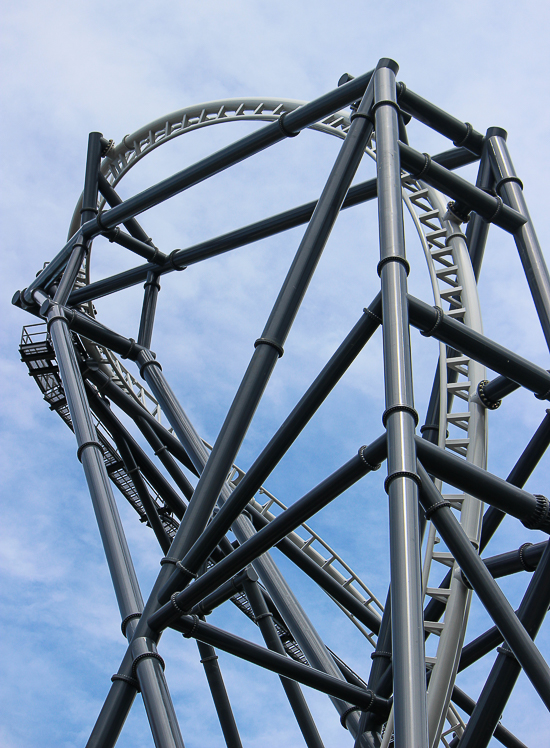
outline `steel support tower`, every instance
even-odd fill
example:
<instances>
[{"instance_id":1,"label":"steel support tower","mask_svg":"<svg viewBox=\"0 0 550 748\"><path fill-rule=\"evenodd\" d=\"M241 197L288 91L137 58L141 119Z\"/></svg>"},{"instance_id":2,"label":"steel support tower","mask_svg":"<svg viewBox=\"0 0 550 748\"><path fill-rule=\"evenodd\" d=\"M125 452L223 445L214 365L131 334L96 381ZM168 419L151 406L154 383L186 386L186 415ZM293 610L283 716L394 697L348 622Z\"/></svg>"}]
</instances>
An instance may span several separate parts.
<instances>
[{"instance_id":1,"label":"steel support tower","mask_svg":"<svg viewBox=\"0 0 550 748\"><path fill-rule=\"evenodd\" d=\"M544 336L550 348L550 278L508 150L505 131L495 127L482 134L397 82L398 64L383 58L373 70L358 77L343 75L337 88L309 103L269 99L232 99L189 107L145 126L116 145L95 131L89 137L84 186L65 246L12 301L41 322L24 328L20 353L48 402L74 431L120 612L127 648L86 746L114 747L137 693L141 694L156 748L183 748L187 725L179 724L164 671L161 635L169 627L196 641L226 745L241 746L239 731L215 652L219 649L278 675L307 747L324 745L301 688L302 684L328 695L342 728L342 744L373 748L483 747L493 738L509 748L525 745L499 722L522 668L546 708L550 708L550 669L534 641L550 603L550 547L545 540L489 558L481 555L507 513L531 529L550 533L549 499L522 489L550 442L550 414L541 403L541 423L528 443L519 445L517 462L506 478L487 472L487 423L490 412L521 387L545 402L550 398L550 373L483 334L477 286L489 229L513 235ZM203 441L175 394L159 359L151 349L161 276L193 265L300 225L306 228L266 324L251 345L251 359L213 446ZM379 292L358 315L359 320L245 473L236 464L239 452L340 211L378 200ZM319 199L189 247L166 252L149 237L136 216L277 143L299 135L307 127L342 139L341 148ZM263 485L379 327L383 342L384 407L380 435L288 508ZM369 490L382 483L388 498L390 588L379 597L306 522L359 481ZM198 128L246 119L265 123L248 135L125 200L115 188L133 166L159 146ZM362 676L327 647L270 553L275 546L342 610L343 624L358 627L372 656L372 669ZM153 588L144 602L112 490L113 482L158 540L160 565ZM143 303L135 341L101 324L93 304L97 299L144 283ZM411 336L419 333L439 341L428 411L422 419L414 407ZM405 247L404 210L410 213L427 261L434 304L413 297L407 288L410 266ZM102 236L144 259L144 263L90 282L91 247ZM494 650L494 663L477 702L455 685L456 674ZM435 156L419 152L408 143L407 127L412 117L450 140L453 146ZM494 578L519 572L532 574L520 607L515 611ZM465 645L471 599L479 598L495 626ZM242 612L242 637L207 622L211 612L233 604ZM376 178L351 185L364 154L376 159ZM475 185L455 173L457 168L478 162ZM265 648L246 638L252 624L259 626ZM367 242L358 237L358 263ZM136 365L132 374L120 359Z\"/></svg>"}]
</instances>

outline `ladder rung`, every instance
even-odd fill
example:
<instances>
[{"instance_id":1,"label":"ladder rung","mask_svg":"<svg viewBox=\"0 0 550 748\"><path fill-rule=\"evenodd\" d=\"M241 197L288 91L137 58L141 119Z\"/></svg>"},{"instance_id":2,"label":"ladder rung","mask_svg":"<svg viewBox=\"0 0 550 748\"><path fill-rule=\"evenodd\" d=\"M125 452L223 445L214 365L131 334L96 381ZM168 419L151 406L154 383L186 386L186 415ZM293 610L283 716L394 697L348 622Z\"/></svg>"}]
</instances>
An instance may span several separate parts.
<instances>
[{"instance_id":1,"label":"ladder rung","mask_svg":"<svg viewBox=\"0 0 550 748\"><path fill-rule=\"evenodd\" d=\"M430 633L436 634L436 635L440 636L444 627L444 622L440 622L424 621L424 629Z\"/></svg>"},{"instance_id":2,"label":"ladder rung","mask_svg":"<svg viewBox=\"0 0 550 748\"><path fill-rule=\"evenodd\" d=\"M465 431L468 431L468 429L470 414L468 413L447 413L447 421L449 425L452 425Z\"/></svg>"},{"instance_id":3,"label":"ladder rung","mask_svg":"<svg viewBox=\"0 0 550 748\"><path fill-rule=\"evenodd\" d=\"M464 317L466 311L464 307L457 307L453 309L449 309L446 313L446 315L451 317L460 318Z\"/></svg>"},{"instance_id":4,"label":"ladder rung","mask_svg":"<svg viewBox=\"0 0 550 748\"><path fill-rule=\"evenodd\" d=\"M447 257L452 257L452 248L445 246L443 246L436 249L431 249L431 254L432 258L442 261L442 258ZM453 260L451 264L455 264Z\"/></svg>"},{"instance_id":5,"label":"ladder rung","mask_svg":"<svg viewBox=\"0 0 550 748\"><path fill-rule=\"evenodd\" d=\"M439 588L426 588L426 595L435 599L441 602L446 603L451 593L451 589Z\"/></svg>"},{"instance_id":6,"label":"ladder rung","mask_svg":"<svg viewBox=\"0 0 550 748\"><path fill-rule=\"evenodd\" d=\"M453 451L458 454L465 457L467 454L467 448L469 444L469 439L447 439L445 445L449 450Z\"/></svg>"},{"instance_id":7,"label":"ladder rung","mask_svg":"<svg viewBox=\"0 0 550 748\"><path fill-rule=\"evenodd\" d=\"M335 561L336 557L337 556L332 555L329 559L326 559L324 563L321 566L322 569L324 569L329 566Z\"/></svg>"},{"instance_id":8,"label":"ladder rung","mask_svg":"<svg viewBox=\"0 0 550 748\"><path fill-rule=\"evenodd\" d=\"M424 224L426 224L430 221L435 220L433 219L439 218L439 210L435 209L426 212L423 214L419 215L419 221Z\"/></svg>"},{"instance_id":9,"label":"ladder rung","mask_svg":"<svg viewBox=\"0 0 550 748\"><path fill-rule=\"evenodd\" d=\"M451 357L446 359L446 361L448 368L452 369L467 376L468 376L468 370L469 358L463 356L459 357Z\"/></svg>"},{"instance_id":10,"label":"ladder rung","mask_svg":"<svg viewBox=\"0 0 550 748\"><path fill-rule=\"evenodd\" d=\"M410 199L413 203L414 202L418 201L419 199L424 198L429 194L429 190L427 188L423 188L421 189L416 191L412 193L411 192Z\"/></svg>"},{"instance_id":11,"label":"ladder rung","mask_svg":"<svg viewBox=\"0 0 550 748\"><path fill-rule=\"evenodd\" d=\"M455 564L455 560L453 556L450 552L433 552L432 557L433 561L436 561L446 566L451 567Z\"/></svg>"},{"instance_id":12,"label":"ladder rung","mask_svg":"<svg viewBox=\"0 0 550 748\"><path fill-rule=\"evenodd\" d=\"M444 266L446 267L436 270L436 276L439 277L445 276L449 274L453 274L455 275L457 274L458 266L456 265L452 265L448 266Z\"/></svg>"},{"instance_id":13,"label":"ladder rung","mask_svg":"<svg viewBox=\"0 0 550 748\"><path fill-rule=\"evenodd\" d=\"M448 413L447 416L447 420L453 422L457 420L462 421L467 420L471 417L469 412L461 412L459 413Z\"/></svg>"},{"instance_id":14,"label":"ladder rung","mask_svg":"<svg viewBox=\"0 0 550 748\"><path fill-rule=\"evenodd\" d=\"M461 285L456 285L450 289L446 290L440 292L440 296L447 301L451 301L455 297L460 297L460 293L463 289Z\"/></svg>"},{"instance_id":15,"label":"ladder rung","mask_svg":"<svg viewBox=\"0 0 550 748\"><path fill-rule=\"evenodd\" d=\"M444 228L440 230L436 230L432 232L426 234L426 239L428 242L437 246L442 249L445 246L438 240L446 236L446 232Z\"/></svg>"},{"instance_id":16,"label":"ladder rung","mask_svg":"<svg viewBox=\"0 0 550 748\"><path fill-rule=\"evenodd\" d=\"M448 392L461 399L469 402L469 394L470 382L455 382L453 383L448 383L447 388Z\"/></svg>"},{"instance_id":17,"label":"ladder rung","mask_svg":"<svg viewBox=\"0 0 550 748\"><path fill-rule=\"evenodd\" d=\"M460 509L464 500L465 496L464 494L449 494L442 497L451 503L453 507Z\"/></svg>"}]
</instances>

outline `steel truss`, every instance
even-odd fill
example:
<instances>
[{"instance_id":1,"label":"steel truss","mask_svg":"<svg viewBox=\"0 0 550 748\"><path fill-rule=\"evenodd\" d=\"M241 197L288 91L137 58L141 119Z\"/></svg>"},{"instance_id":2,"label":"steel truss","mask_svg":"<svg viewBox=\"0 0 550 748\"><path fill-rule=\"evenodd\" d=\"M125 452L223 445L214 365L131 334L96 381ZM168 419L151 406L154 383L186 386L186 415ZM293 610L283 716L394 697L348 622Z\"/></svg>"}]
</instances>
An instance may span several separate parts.
<instances>
[{"instance_id":1,"label":"steel truss","mask_svg":"<svg viewBox=\"0 0 550 748\"><path fill-rule=\"evenodd\" d=\"M74 431L113 582L128 646L87 746L114 746L137 692L141 693L156 747L182 747L183 741L157 646L167 626L196 640L227 746L242 745L214 649L220 649L278 674L307 746L324 745L299 684L327 693L356 746L418 748L438 745L482 748L494 737L507 747L524 745L498 722L521 669L550 709L550 669L533 641L550 603L550 545L544 542L483 560L480 555L507 513L529 528L550 532L550 505L546 498L522 489L550 441L549 411L506 480L486 471L487 416L505 396L522 386L544 401L550 398L550 373L482 335L477 283L490 224L513 234L544 335L550 348L550 280L501 128L490 128L484 136L396 82L397 64L383 58L374 70L356 78L343 75L338 88L309 103L252 99L219 101L188 108L143 127L116 146L98 133L90 133L83 195L75 211L67 243L13 302L47 323L24 328L20 352L48 402ZM213 448L202 440L174 394L151 346L161 276L300 225L307 225L298 249ZM380 292L246 473L235 465L239 449L279 357L339 211L378 198ZM307 127L342 138L342 146L319 200L170 254L160 251L135 218L142 212ZM384 433L288 508L262 485L378 328L382 327L385 394ZM389 501L391 582L386 607L335 551L305 523L325 506L386 462L384 485ZM269 123L240 140L124 201L114 189L131 167L156 147L194 129L245 118ZM270 555L275 546L324 590L364 635L373 651L371 672L364 681L324 643ZM160 572L147 601L143 601L111 487L112 481L155 534L162 552ZM410 326L439 341L439 358L429 408L418 438L413 394L410 343ZM106 328L96 317L92 301L142 282L145 288L137 341ZM434 307L408 294L409 263L405 253L403 205L410 211L426 256L435 299ZM145 259L145 264L91 283L88 270L92 241L101 235ZM266 648L209 624L208 615L230 601L259 626ZM477 703L455 686L455 675L497 647L495 662ZM436 156L419 153L408 144L406 126L413 117L451 140L454 147ZM519 609L515 612L494 579L525 570L534 572ZM495 626L464 646L471 595L478 596ZM364 152L376 158L376 179L350 187ZM475 186L452 170L475 161L480 164ZM125 368L119 357L135 362L144 385ZM426 656L425 643L432 634L440 638L433 656ZM129 417L136 423L140 440L124 425ZM499 375L488 382L485 366ZM138 442L149 444L155 460ZM449 571L436 579L442 563Z\"/></svg>"}]
</instances>

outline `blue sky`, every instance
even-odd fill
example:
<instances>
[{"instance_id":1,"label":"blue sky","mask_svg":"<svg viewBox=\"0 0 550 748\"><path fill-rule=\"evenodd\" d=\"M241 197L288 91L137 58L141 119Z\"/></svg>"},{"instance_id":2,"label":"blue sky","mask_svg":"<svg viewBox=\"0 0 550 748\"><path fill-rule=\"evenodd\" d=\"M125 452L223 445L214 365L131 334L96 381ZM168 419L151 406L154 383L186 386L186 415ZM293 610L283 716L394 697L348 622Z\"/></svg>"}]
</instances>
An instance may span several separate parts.
<instances>
[{"instance_id":1,"label":"blue sky","mask_svg":"<svg viewBox=\"0 0 550 748\"><path fill-rule=\"evenodd\" d=\"M17 354L21 326L35 321L9 304L14 291L28 285L38 271L63 245L74 206L82 188L88 131L99 130L117 142L146 123L186 105L228 97L259 96L309 100L334 87L343 71L358 75L372 68L382 55L400 63L400 77L410 88L483 131L494 124L509 130L509 145L543 249L549 240L546 187L549 98L545 71L548 67L548 6L541 2L509 2L393 4L350 1L342 9L329 2L119 2L22 2L4 12L2 39L3 89L2 188L2 458L3 492L1 532L3 657L1 743L7 747L84 745L124 650L117 609L72 434L46 406ZM163 279L153 346L168 378L200 433L213 443L304 229L298 229ZM376 293L377 230L373 205L341 215L237 462L246 469ZM191 244L314 198L320 193L340 143L317 133L304 133L142 216L142 223L164 251ZM267 487L288 504L295 500L382 431L381 339L377 335L274 474ZM485 333L548 369L548 355L511 237L492 231L480 283ZM383 600L388 577L386 499L376 481L353 490L310 523L347 560ZM222 655L221 664L245 744L300 744L276 678ZM221 738L194 643L168 632L162 640L168 679L187 746L219 746ZM192 133L149 156L120 186L125 197L256 127L245 123ZM504 478L544 415L544 403L518 392L490 417L489 466ZM323 636L362 675L368 674L369 649L328 601L275 555ZM521 680L502 721L531 747L549 743L549 716L527 680ZM121 500L119 504L144 596L157 573L159 555L153 537ZM141 288L96 303L101 320L136 338ZM416 408L424 414L437 351L432 342L412 336ZM336 714L323 696L307 692L327 746L345 744ZM98 241L92 258L94 278L136 264L122 250ZM142 704L137 700L119 742L120 747L152 745ZM543 539L511 519L489 549L493 553ZM407 246L413 292L430 300L420 246L411 233ZM447 147L441 138L419 127L411 127L411 145L433 153ZM464 687L476 696L493 661L489 657L469 672ZM548 495L549 461L546 457L526 488ZM258 641L257 632L230 610L223 625ZM489 625L487 616L474 605L470 638ZM505 583L513 602L520 600L527 578ZM365 158L356 179L373 177L375 167ZM550 637L544 625L537 644L549 656Z\"/></svg>"}]
</instances>

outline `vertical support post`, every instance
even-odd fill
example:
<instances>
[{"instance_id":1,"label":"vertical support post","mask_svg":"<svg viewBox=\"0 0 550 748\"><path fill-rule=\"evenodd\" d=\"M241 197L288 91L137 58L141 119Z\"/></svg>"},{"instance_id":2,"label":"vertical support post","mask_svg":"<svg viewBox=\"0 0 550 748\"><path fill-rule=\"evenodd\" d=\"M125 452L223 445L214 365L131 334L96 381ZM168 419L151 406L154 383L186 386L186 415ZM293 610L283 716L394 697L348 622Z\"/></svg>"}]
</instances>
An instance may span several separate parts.
<instances>
[{"instance_id":1,"label":"vertical support post","mask_svg":"<svg viewBox=\"0 0 550 748\"><path fill-rule=\"evenodd\" d=\"M231 707L214 647L201 641L197 640L197 645L210 689L226 744L228 748L242 748L242 744L240 738L238 730Z\"/></svg>"},{"instance_id":2,"label":"vertical support post","mask_svg":"<svg viewBox=\"0 0 550 748\"><path fill-rule=\"evenodd\" d=\"M147 519L164 553L168 552L171 541L163 525L154 502L150 494L144 479L128 445L124 438L117 435L115 439L126 470L132 481L146 514Z\"/></svg>"},{"instance_id":3,"label":"vertical support post","mask_svg":"<svg viewBox=\"0 0 550 748\"><path fill-rule=\"evenodd\" d=\"M257 585L257 581L250 579L246 579L243 584L244 591L247 597L265 642L269 649L282 655L286 655L273 621L273 614L269 611L264 598ZM308 748L323 748L323 743L314 722L299 684L287 678L280 676L281 683L284 689L301 731Z\"/></svg>"},{"instance_id":4,"label":"vertical support post","mask_svg":"<svg viewBox=\"0 0 550 748\"><path fill-rule=\"evenodd\" d=\"M388 591L375 651L371 655L373 662L369 675L367 687L377 693L381 695L380 684L391 660L392 655L391 648L391 592ZM362 715L360 726L360 733L365 732L370 740L377 739L374 733L379 732L381 727L379 717L372 712L367 712Z\"/></svg>"},{"instance_id":5,"label":"vertical support post","mask_svg":"<svg viewBox=\"0 0 550 748\"><path fill-rule=\"evenodd\" d=\"M89 488L118 604L123 621L129 621L125 628L130 641L134 632L137 616L143 611L143 602L134 568L104 463L102 451L88 405L83 382L69 332L67 321L60 307L52 302L47 312L48 325L78 445L77 455L82 463ZM136 664L139 656L140 668L133 667L133 677L138 677L154 739L157 748L183 748L183 742L158 655L153 644L140 639L136 646L132 646L132 662ZM120 708L129 709L131 702L129 691L125 689L128 694Z\"/></svg>"},{"instance_id":6,"label":"vertical support post","mask_svg":"<svg viewBox=\"0 0 550 748\"><path fill-rule=\"evenodd\" d=\"M143 603L129 550L104 464L102 451L88 405L84 387L65 316L57 304L51 303L47 313L48 327L56 356L78 446L77 455L83 466L114 586L115 592L122 619L131 614L142 612Z\"/></svg>"},{"instance_id":7,"label":"vertical support post","mask_svg":"<svg viewBox=\"0 0 550 748\"><path fill-rule=\"evenodd\" d=\"M101 158L103 147L102 139L102 134L98 132L91 132L89 136L84 188L82 201L80 226L96 217L98 211L97 207L99 184L99 171Z\"/></svg>"},{"instance_id":8,"label":"vertical support post","mask_svg":"<svg viewBox=\"0 0 550 748\"><path fill-rule=\"evenodd\" d=\"M168 450L149 423L142 418L138 418L136 421L138 427L147 441L154 450L155 454L163 465L185 497L189 500L192 495L194 490L192 485L185 475L181 470Z\"/></svg>"},{"instance_id":9,"label":"vertical support post","mask_svg":"<svg viewBox=\"0 0 550 748\"><path fill-rule=\"evenodd\" d=\"M114 748L137 693L139 684L132 676L132 656L129 647L117 673L112 678L112 685L89 738L85 748Z\"/></svg>"},{"instance_id":10,"label":"vertical support post","mask_svg":"<svg viewBox=\"0 0 550 748\"><path fill-rule=\"evenodd\" d=\"M489 222L477 213L473 212L466 230L466 241L471 260L475 278L478 280L480 272L490 225ZM490 161L488 156L486 143L484 143L482 154L478 169L478 174L476 180L476 186L485 191L489 191L494 188L495 181ZM490 129L487 133L487 137L489 137Z\"/></svg>"},{"instance_id":11,"label":"vertical support post","mask_svg":"<svg viewBox=\"0 0 550 748\"><path fill-rule=\"evenodd\" d=\"M97 216L98 183L102 149L102 134L98 132L89 133L86 167L80 225ZM83 261L91 246L91 241L84 239L80 234L75 241L69 260L62 276L61 281L54 297L55 302L64 305L67 301L73 289L74 283Z\"/></svg>"},{"instance_id":12,"label":"vertical support post","mask_svg":"<svg viewBox=\"0 0 550 748\"><path fill-rule=\"evenodd\" d=\"M385 486L389 496L390 546L395 733L395 743L402 748L428 748L419 526L418 519L418 492L414 435L418 417L414 409L407 301L407 283L408 265L405 254L398 130L398 112L395 77L398 65L389 60L387 65L375 71L375 93L374 98L377 164L380 246L380 262L378 267L382 289L384 366L386 408L383 419L387 430L388 456L388 475Z\"/></svg>"},{"instance_id":13,"label":"vertical support post","mask_svg":"<svg viewBox=\"0 0 550 748\"><path fill-rule=\"evenodd\" d=\"M546 341L550 350L550 275L524 199L522 182L517 176L506 143L507 132L500 128L490 128L487 133L487 149L495 177L497 193L506 204L527 218L527 222L516 231L514 237Z\"/></svg>"},{"instance_id":14,"label":"vertical support post","mask_svg":"<svg viewBox=\"0 0 550 748\"><path fill-rule=\"evenodd\" d=\"M146 283L144 285L144 296L137 343L149 349L151 344L155 315L157 300L160 289L160 284L158 278L158 274L153 271L149 271L147 277Z\"/></svg>"}]
</instances>

